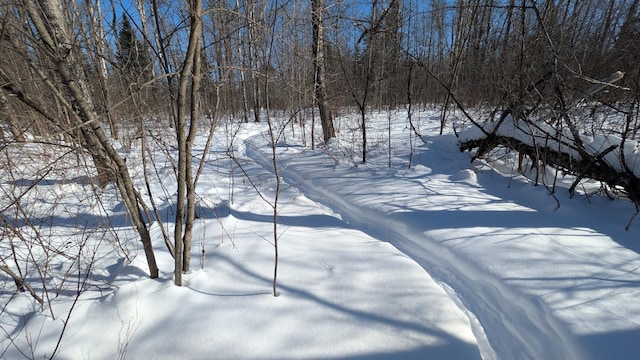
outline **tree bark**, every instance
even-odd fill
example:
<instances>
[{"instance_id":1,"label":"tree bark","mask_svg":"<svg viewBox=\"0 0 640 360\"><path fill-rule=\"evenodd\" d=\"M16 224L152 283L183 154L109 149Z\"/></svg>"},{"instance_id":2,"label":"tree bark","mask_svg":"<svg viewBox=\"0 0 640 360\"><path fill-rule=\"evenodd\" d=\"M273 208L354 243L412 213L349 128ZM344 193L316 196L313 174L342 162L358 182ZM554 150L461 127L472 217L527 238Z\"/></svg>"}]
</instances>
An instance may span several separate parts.
<instances>
[{"instance_id":1,"label":"tree bark","mask_svg":"<svg viewBox=\"0 0 640 360\"><path fill-rule=\"evenodd\" d=\"M159 273L152 247L150 235L140 207L141 200L133 186L125 161L113 147L109 138L103 130L89 94L88 87L82 71L83 67L76 53L75 43L72 39L69 22L64 14L62 3L58 0L42 0L38 1L28 0L25 5L33 26L40 37L41 50L54 64L53 70L60 79L61 84L67 93L63 94L42 69L33 67L39 73L42 80L57 96L66 109L73 121L72 125L76 127L82 134L82 142L84 147L93 157L99 173L103 168L111 181L115 182L120 191L131 218L132 222L138 233L142 242L151 278L157 278Z\"/></svg>"},{"instance_id":2,"label":"tree bark","mask_svg":"<svg viewBox=\"0 0 640 360\"><path fill-rule=\"evenodd\" d=\"M197 88L199 81L199 70L194 69L199 66L200 42L202 31L202 0L190 0L189 5L189 15L191 26L187 50L180 74L177 97L177 105L176 130L179 156L178 160L176 216L174 235L175 262L174 279L175 285L182 286L182 273L189 270L189 265L184 263L190 260L191 235L195 209L195 186L191 172L193 167L189 164L192 160L191 150L197 127L197 101L192 103L191 120L189 131L187 133L187 101L189 80L193 71L194 79L192 86L192 100L196 100Z\"/></svg>"},{"instance_id":3,"label":"tree bark","mask_svg":"<svg viewBox=\"0 0 640 360\"><path fill-rule=\"evenodd\" d=\"M316 101L318 106L323 133L323 138L326 143L331 138L335 137L335 130L333 124L333 117L331 109L328 103L328 99L326 79L325 56L325 50L326 32L324 24L324 13L326 10L325 0L312 0L313 45L313 51L315 75L315 87Z\"/></svg>"},{"instance_id":4,"label":"tree bark","mask_svg":"<svg viewBox=\"0 0 640 360\"><path fill-rule=\"evenodd\" d=\"M195 48L192 83L191 86L191 100L190 123L189 132L187 138L187 155L189 159L186 163L186 195L187 207L185 224L183 266L183 272L188 272L190 268L191 251L193 234L193 226L195 219L196 195L196 189L197 181L194 176L193 169L192 154L193 146L197 132L200 113L200 87L202 78L201 49L199 41ZM196 34L199 40L201 34ZM202 21L201 17L198 21Z\"/></svg>"}]
</instances>

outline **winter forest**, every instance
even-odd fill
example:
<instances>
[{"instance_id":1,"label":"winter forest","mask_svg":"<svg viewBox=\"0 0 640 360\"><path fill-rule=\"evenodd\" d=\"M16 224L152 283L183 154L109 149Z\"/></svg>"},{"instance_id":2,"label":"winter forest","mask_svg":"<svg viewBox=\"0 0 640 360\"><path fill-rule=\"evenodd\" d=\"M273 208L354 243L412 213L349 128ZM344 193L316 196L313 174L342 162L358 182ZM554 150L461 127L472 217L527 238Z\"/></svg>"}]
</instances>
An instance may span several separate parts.
<instances>
[{"instance_id":1,"label":"winter forest","mask_svg":"<svg viewBox=\"0 0 640 360\"><path fill-rule=\"evenodd\" d=\"M640 0L183 0L0 0L0 359L140 359L248 359L321 358L344 359L431 358L446 359L620 359L637 357L640 332L640 215Z\"/></svg>"}]
</instances>

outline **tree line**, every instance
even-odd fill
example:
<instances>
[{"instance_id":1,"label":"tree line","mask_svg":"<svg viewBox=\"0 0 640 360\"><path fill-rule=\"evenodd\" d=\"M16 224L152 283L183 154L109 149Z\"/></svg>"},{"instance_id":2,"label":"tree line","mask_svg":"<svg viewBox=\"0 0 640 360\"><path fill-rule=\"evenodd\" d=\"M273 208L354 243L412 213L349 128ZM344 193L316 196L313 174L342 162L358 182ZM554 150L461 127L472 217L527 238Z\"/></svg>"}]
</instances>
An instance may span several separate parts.
<instances>
[{"instance_id":1,"label":"tree line","mask_svg":"<svg viewBox=\"0 0 640 360\"><path fill-rule=\"evenodd\" d=\"M567 88L578 89L584 85L584 78L601 78L615 71L627 73L623 86L637 89L640 23L638 1L442 0L374 0L364 1L322 0L324 28L322 47L327 104L333 108L363 105L374 108L396 107L406 104L409 96L415 104L451 103L451 94L467 106L482 104L494 106L515 101L529 85L534 84L555 68ZM217 101L219 110L247 121L260 121L265 107L292 112L315 106L316 100L312 16L312 6L320 1L279 0L214 0L203 3L201 50L199 54L202 74L200 102L204 111L212 111ZM120 127L135 122L135 118L165 118L174 111L171 100L176 98L178 70L187 47L189 8L182 3L154 1L72 1L60 0L71 28L69 45L78 48L78 69L87 80L89 94L102 121L109 125L110 134L117 137ZM42 85L28 63L46 69L39 53L24 1L8 1L0 9L3 56L0 61L3 71L3 117L9 118L14 136L26 130L38 134L55 132L50 123L37 120L43 115L24 111L24 102L10 95L17 91L6 84L17 81L28 86L32 98L56 99ZM40 105L52 112L60 112L55 101Z\"/></svg>"}]
</instances>

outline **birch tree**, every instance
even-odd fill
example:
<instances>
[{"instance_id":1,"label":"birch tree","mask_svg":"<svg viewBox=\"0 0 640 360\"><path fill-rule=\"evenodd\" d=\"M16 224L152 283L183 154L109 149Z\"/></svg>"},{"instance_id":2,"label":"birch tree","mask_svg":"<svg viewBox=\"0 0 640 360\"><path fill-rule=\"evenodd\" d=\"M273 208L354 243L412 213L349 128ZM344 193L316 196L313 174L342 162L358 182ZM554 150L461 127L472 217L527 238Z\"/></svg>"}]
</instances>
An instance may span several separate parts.
<instances>
[{"instance_id":1,"label":"birch tree","mask_svg":"<svg viewBox=\"0 0 640 360\"><path fill-rule=\"evenodd\" d=\"M15 38L9 39L11 48L15 51L14 55L27 63L30 69L53 95L68 117L69 124L60 122L30 89L24 88L20 82L11 74L0 69L0 80L2 89L18 98L21 102L32 109L55 127L70 135L72 139L81 146L76 151L88 153L92 157L99 176L100 185L104 186L110 183L115 183L141 240L149 269L151 278L158 278L158 270L148 229L142 209L144 204L133 184L125 161L115 149L111 140L101 126L101 120L96 110L83 69L88 68L69 18L69 14L64 11L70 7L61 0L24 0L22 9L33 33L28 38L29 46L20 45Z\"/></svg>"}]
</instances>

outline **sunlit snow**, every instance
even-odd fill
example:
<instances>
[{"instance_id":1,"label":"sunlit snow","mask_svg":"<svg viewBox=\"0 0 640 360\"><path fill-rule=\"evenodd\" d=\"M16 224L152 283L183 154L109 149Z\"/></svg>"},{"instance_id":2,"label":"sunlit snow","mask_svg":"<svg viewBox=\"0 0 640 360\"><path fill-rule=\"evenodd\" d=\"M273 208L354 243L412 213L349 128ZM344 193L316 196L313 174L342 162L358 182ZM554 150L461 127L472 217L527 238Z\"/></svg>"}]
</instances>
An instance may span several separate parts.
<instances>
[{"instance_id":1,"label":"sunlit snow","mask_svg":"<svg viewBox=\"0 0 640 360\"><path fill-rule=\"evenodd\" d=\"M435 109L412 116L423 140L411 132L404 109L390 115L373 113L369 120L369 157L366 165L361 163L356 114L341 117L338 139L326 147L318 141L313 151L310 146L310 129L297 125L274 123L283 132L276 146L278 170L285 184L278 203L279 269L277 298L271 292L274 264L272 203L275 189L271 144L266 123L220 126L198 187L199 205L192 252L192 271L186 275L184 288L172 284L173 260L164 245L158 223L151 228L161 273L160 279L148 279L144 255L118 197L107 187L101 204L78 200L87 182L45 177L29 200L34 207L54 201L79 210L82 220L61 214L42 226L55 244L89 237L84 252L96 254L93 269L76 304L72 292L54 293L61 279L50 279L51 308L40 309L27 292L15 295L10 281L1 291L2 302L0 355L6 359L51 357L66 322L57 355L61 359L289 359L293 358L352 359L632 359L640 353L640 223L634 218L628 231L624 229L636 210L627 199L612 200L593 192L587 181L583 192L570 199L566 189L557 189L553 197L544 185L535 186L501 160L489 166L458 150L458 139L451 134L437 136L439 121ZM152 193L166 224L171 225L175 176L165 153L154 153ZM110 239L94 240L89 231L107 214L115 225L122 246L115 252ZM134 141L127 160L142 196L148 196L142 177L142 164ZM80 284L84 274L61 258L50 266L71 267L67 282ZM2 187L28 188L30 181L2 180ZM82 236L74 236L80 223L88 229ZM195 148L204 148L204 132ZM5 257L9 249L5 242L0 250ZM47 199L53 189L59 198ZM236 156L241 169L227 155ZM42 292L42 283L32 285Z\"/></svg>"}]
</instances>

